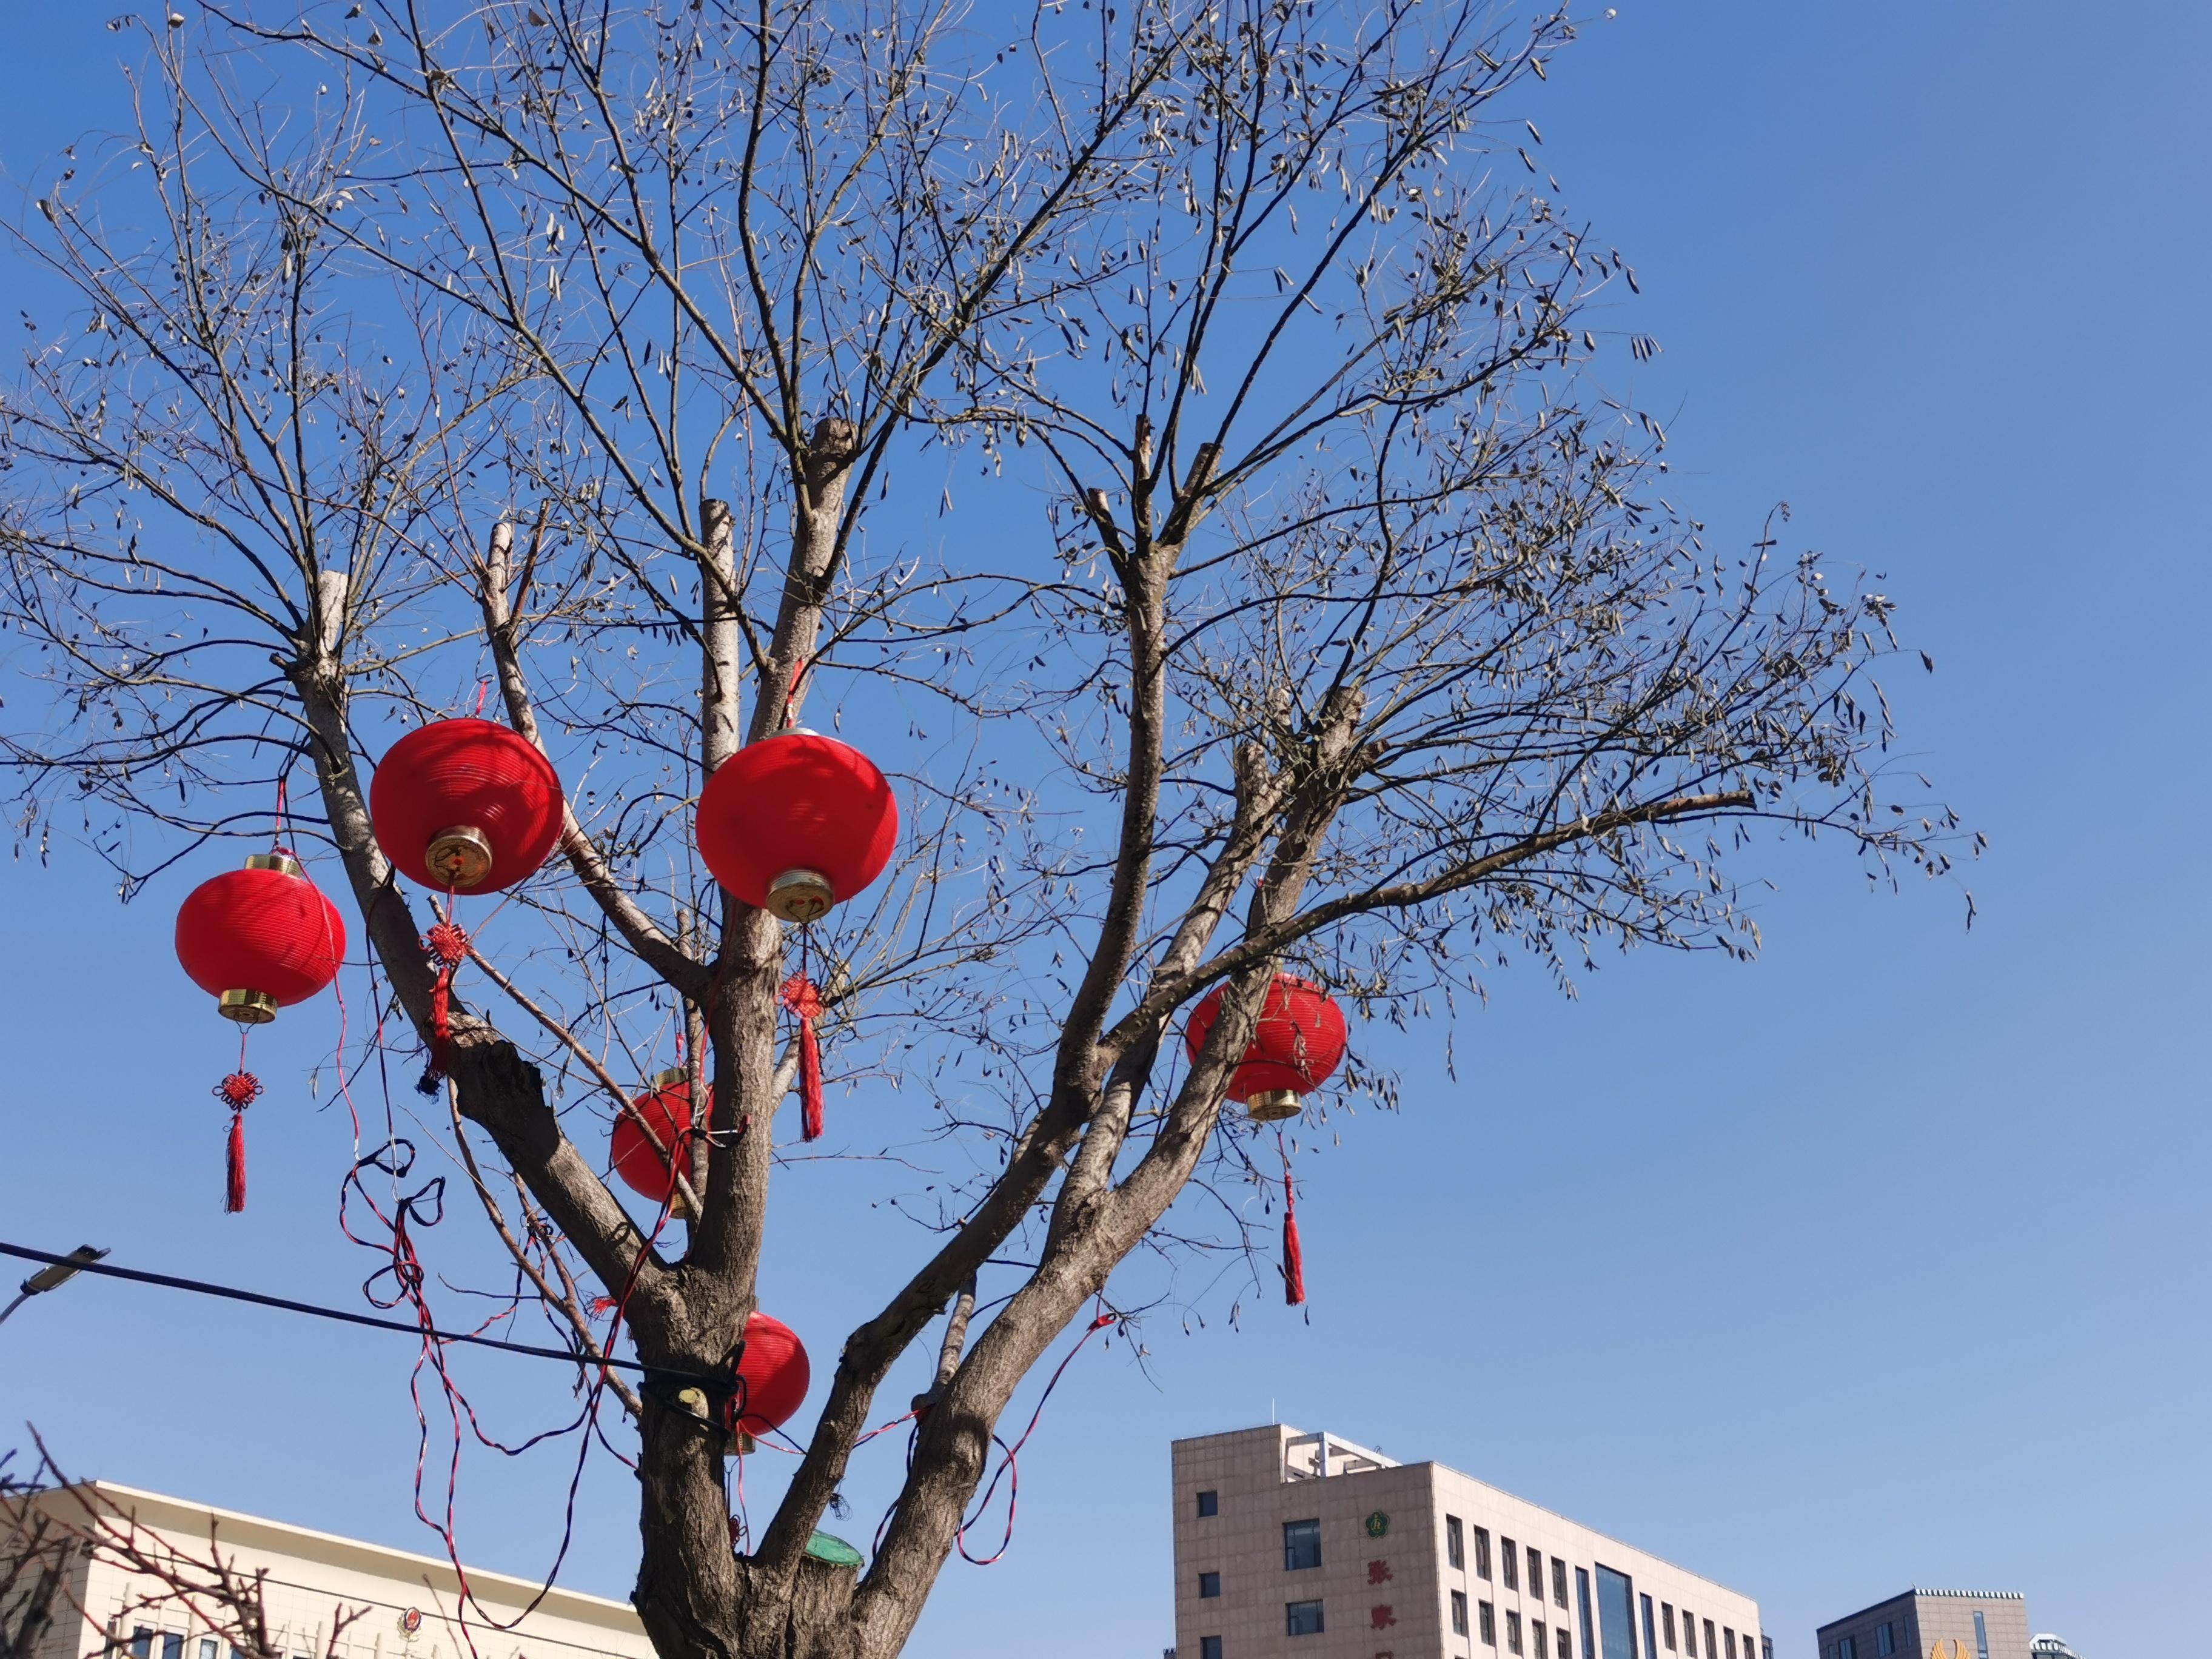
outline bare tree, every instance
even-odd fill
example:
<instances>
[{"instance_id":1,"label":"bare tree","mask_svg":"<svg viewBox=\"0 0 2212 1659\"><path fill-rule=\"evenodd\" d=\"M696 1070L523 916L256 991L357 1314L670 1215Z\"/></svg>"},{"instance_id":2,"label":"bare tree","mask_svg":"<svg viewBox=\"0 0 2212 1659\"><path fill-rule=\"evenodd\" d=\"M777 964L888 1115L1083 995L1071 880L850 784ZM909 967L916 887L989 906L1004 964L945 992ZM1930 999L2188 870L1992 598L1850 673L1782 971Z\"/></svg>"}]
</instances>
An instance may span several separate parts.
<instances>
[{"instance_id":1,"label":"bare tree","mask_svg":"<svg viewBox=\"0 0 2212 1659\"><path fill-rule=\"evenodd\" d=\"M1447 1018L1517 951L1567 983L1602 947L1754 948L1734 870L1759 828L1842 836L1878 880L1948 871L1955 819L1890 797L1888 711L1869 675L1894 648L1889 599L1760 538L1737 556L1662 495L1664 432L1602 390L1590 362L1656 349L1599 326L1633 273L1538 185L1530 99L1572 25L1480 1L1121 0L972 14L933 0L483 0L478 4L210 2L204 20L148 31L132 132L64 155L15 245L75 297L66 328L41 318L6 412L8 617L51 718L10 736L27 844L61 823L112 861L125 896L208 836L261 835L295 758L404 1023L428 1034L434 969L365 807L364 768L402 725L465 708L474 685L557 763L571 796L562 859L483 930L453 1023L451 1144L518 1268L514 1292L597 1354L594 1279L654 1368L720 1375L753 1306L790 1061L777 991L804 950L822 983L832 1071L898 1087L949 1174L920 1203L918 1252L837 1352L824 1403L774 1519L734 1553L722 1474L732 1444L691 1395L648 1385L635 1401L642 1503L638 1609L664 1655L891 1656L956 1541L1015 1388L1135 1252L1111 1307L1133 1316L1185 1261L1249 1249L1252 1131L1220 1106L1273 971L1295 966L1375 1019ZM689 805L717 765L832 696L841 721L901 781L907 828L892 877L800 939L716 889L691 854ZM711 1117L684 1250L668 1253L595 1173L606 1122L678 1040ZM862 1571L806 1555L890 1369L957 1297L898 1503ZM1182 1017L1215 986L1224 1012L1187 1066ZM1367 1054L1346 1091L1394 1099L1391 1073Z\"/></svg>"},{"instance_id":2,"label":"bare tree","mask_svg":"<svg viewBox=\"0 0 2212 1659\"><path fill-rule=\"evenodd\" d=\"M26 1476L9 1472L13 1454L0 1459L0 1652L9 1659L35 1659L57 1613L66 1609L76 1625L109 1629L110 1636L88 1651L83 1659L110 1659L118 1650L113 1627L138 1615L183 1614L195 1627L214 1632L240 1659L288 1659L282 1639L273 1635L268 1614L265 1571L246 1568L222 1547L218 1528L211 1522L204 1550L197 1550L142 1524L96 1484L69 1481L58 1469L43 1443L39 1443L36 1468ZM78 1595L71 1567L88 1559L98 1559L125 1573L131 1590L121 1610L93 1611ZM320 1659L337 1659L345 1632L368 1609L336 1603Z\"/></svg>"}]
</instances>

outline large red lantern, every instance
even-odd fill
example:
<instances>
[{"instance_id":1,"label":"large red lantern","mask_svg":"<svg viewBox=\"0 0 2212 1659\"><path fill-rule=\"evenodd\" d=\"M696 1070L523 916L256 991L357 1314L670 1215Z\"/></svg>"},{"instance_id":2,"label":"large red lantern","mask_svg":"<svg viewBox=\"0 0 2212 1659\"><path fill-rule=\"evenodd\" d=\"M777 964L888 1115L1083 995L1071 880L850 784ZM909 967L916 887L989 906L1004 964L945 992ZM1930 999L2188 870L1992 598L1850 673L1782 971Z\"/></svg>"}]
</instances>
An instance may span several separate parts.
<instances>
[{"instance_id":1,"label":"large red lantern","mask_svg":"<svg viewBox=\"0 0 2212 1659\"><path fill-rule=\"evenodd\" d=\"M631 1110L617 1117L612 1132L611 1151L613 1170L631 1188L656 1205L672 1204L674 1213L684 1217L689 1212L676 1177L679 1167L688 1179L692 1138L692 1104L687 1073L678 1068L655 1074L651 1089L631 1102Z\"/></svg>"},{"instance_id":2,"label":"large red lantern","mask_svg":"<svg viewBox=\"0 0 2212 1659\"><path fill-rule=\"evenodd\" d=\"M228 1145L225 1209L232 1213L243 1210L246 1193L243 1112L262 1092L262 1085L245 1066L245 1029L275 1019L278 1009L307 1000L333 981L347 942L343 920L336 908L306 877L298 861L281 850L248 855L243 868L211 878L188 895L176 918L174 940L178 958L192 981L216 999L217 1012L241 1026L240 1066L213 1091L232 1113Z\"/></svg>"},{"instance_id":3,"label":"large red lantern","mask_svg":"<svg viewBox=\"0 0 2212 1659\"><path fill-rule=\"evenodd\" d=\"M378 840L398 872L420 884L439 890L489 893L526 880L541 866L561 837L564 799L555 769L533 744L506 727L478 718L434 721L406 734L388 750L371 781L370 808Z\"/></svg>"},{"instance_id":4,"label":"large red lantern","mask_svg":"<svg viewBox=\"0 0 2212 1659\"><path fill-rule=\"evenodd\" d=\"M721 765L708 781L699 799L695 832L701 855L720 884L739 900L793 922L811 922L872 884L889 861L899 821L894 796L885 776L860 751L840 740L795 727L748 745Z\"/></svg>"},{"instance_id":5,"label":"large red lantern","mask_svg":"<svg viewBox=\"0 0 2212 1659\"><path fill-rule=\"evenodd\" d=\"M811 1384L811 1367L805 1347L794 1332L780 1321L756 1310L745 1326L744 1352L738 1368L739 1386L732 1399L725 1425L744 1439L768 1433L790 1419L802 1405Z\"/></svg>"},{"instance_id":6,"label":"large red lantern","mask_svg":"<svg viewBox=\"0 0 2212 1659\"><path fill-rule=\"evenodd\" d=\"M1245 1103L1251 1119L1267 1122L1297 1115L1300 1096L1315 1091L1340 1066L1346 1050L1348 1033L1341 1011L1323 989L1299 977L1278 973L1271 982L1255 1036L1231 1077L1227 1097ZM1187 1054L1195 1060L1218 1014L1224 988L1217 988L1194 1007L1185 1026Z\"/></svg>"}]
</instances>

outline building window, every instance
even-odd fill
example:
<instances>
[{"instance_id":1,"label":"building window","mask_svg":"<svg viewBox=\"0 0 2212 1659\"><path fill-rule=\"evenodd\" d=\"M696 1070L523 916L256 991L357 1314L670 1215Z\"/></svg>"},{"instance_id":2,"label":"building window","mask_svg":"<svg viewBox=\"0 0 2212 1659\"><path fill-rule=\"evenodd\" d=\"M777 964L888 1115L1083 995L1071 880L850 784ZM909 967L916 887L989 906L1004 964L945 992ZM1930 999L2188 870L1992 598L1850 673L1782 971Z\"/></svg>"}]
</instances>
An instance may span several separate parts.
<instances>
[{"instance_id":1,"label":"building window","mask_svg":"<svg viewBox=\"0 0 2212 1659\"><path fill-rule=\"evenodd\" d=\"M1454 1590L1449 1593L1450 1628L1454 1634L1463 1636L1468 1634L1468 1598L1464 1592Z\"/></svg>"},{"instance_id":2,"label":"building window","mask_svg":"<svg viewBox=\"0 0 2212 1659\"><path fill-rule=\"evenodd\" d=\"M1643 1636L1644 1650L1643 1659L1656 1659L1657 1645L1654 1600L1647 1594L1640 1596Z\"/></svg>"},{"instance_id":3,"label":"building window","mask_svg":"<svg viewBox=\"0 0 2212 1659\"><path fill-rule=\"evenodd\" d=\"M1447 1516L1445 1519L1445 1545L1448 1565L1452 1568L1463 1570L1465 1565L1463 1532L1462 1521L1457 1516ZM1460 1633L1465 1633L1463 1627Z\"/></svg>"},{"instance_id":4,"label":"building window","mask_svg":"<svg viewBox=\"0 0 2212 1659\"><path fill-rule=\"evenodd\" d=\"M1486 1528L1477 1527L1472 1529L1474 1551L1474 1569L1476 1576L1486 1581L1492 1578L1492 1568L1490 1535Z\"/></svg>"},{"instance_id":5,"label":"building window","mask_svg":"<svg viewBox=\"0 0 2212 1659\"><path fill-rule=\"evenodd\" d=\"M1893 1623L1885 1621L1878 1626L1875 1632L1877 1653L1881 1659L1889 1659L1895 1650L1894 1631Z\"/></svg>"},{"instance_id":6,"label":"building window","mask_svg":"<svg viewBox=\"0 0 2212 1659\"><path fill-rule=\"evenodd\" d=\"M164 1633L162 1639L162 1659L183 1659L185 1638L180 1632Z\"/></svg>"},{"instance_id":7,"label":"building window","mask_svg":"<svg viewBox=\"0 0 2212 1659\"><path fill-rule=\"evenodd\" d=\"M1202 1571L1198 1575L1199 1585L1199 1595L1201 1599L1218 1598L1220 1595L1220 1575L1218 1571Z\"/></svg>"},{"instance_id":8,"label":"building window","mask_svg":"<svg viewBox=\"0 0 2212 1659\"><path fill-rule=\"evenodd\" d=\"M1494 1648L1497 1644L1496 1622L1494 1604L1487 1600L1479 1602L1477 1609L1480 1638L1485 1644Z\"/></svg>"},{"instance_id":9,"label":"building window","mask_svg":"<svg viewBox=\"0 0 2212 1659\"><path fill-rule=\"evenodd\" d=\"M1677 1642L1674 1606L1663 1601L1661 1605L1662 1626L1666 1650L1671 1651L1677 1651Z\"/></svg>"},{"instance_id":10,"label":"building window","mask_svg":"<svg viewBox=\"0 0 2212 1659\"><path fill-rule=\"evenodd\" d=\"M141 1626L134 1627L129 1644L129 1650L131 1659L151 1659L154 1632L150 1628Z\"/></svg>"},{"instance_id":11,"label":"building window","mask_svg":"<svg viewBox=\"0 0 2212 1659\"><path fill-rule=\"evenodd\" d=\"M1540 1602L1545 1594L1541 1553L1531 1546L1528 1552L1527 1593Z\"/></svg>"},{"instance_id":12,"label":"building window","mask_svg":"<svg viewBox=\"0 0 2212 1659\"><path fill-rule=\"evenodd\" d=\"M1549 1638L1547 1626L1544 1620L1537 1620L1532 1621L1530 1628L1532 1650L1536 1659L1548 1659Z\"/></svg>"},{"instance_id":13,"label":"building window","mask_svg":"<svg viewBox=\"0 0 2212 1659\"><path fill-rule=\"evenodd\" d=\"M1773 1659L1773 1651L1771 1639L1762 1636L1760 1639L1762 1659Z\"/></svg>"},{"instance_id":14,"label":"building window","mask_svg":"<svg viewBox=\"0 0 2212 1659\"><path fill-rule=\"evenodd\" d=\"M1599 1564L1595 1568L1598 1630L1603 1659L1638 1659L1632 1620L1634 1601L1631 1578L1617 1571Z\"/></svg>"},{"instance_id":15,"label":"building window","mask_svg":"<svg viewBox=\"0 0 2212 1659\"><path fill-rule=\"evenodd\" d=\"M1283 1531L1285 1571L1294 1571L1318 1568L1322 1563L1320 1522L1316 1518L1284 1523Z\"/></svg>"},{"instance_id":16,"label":"building window","mask_svg":"<svg viewBox=\"0 0 2212 1659\"><path fill-rule=\"evenodd\" d=\"M1856 1659L1855 1636L1840 1638L1836 1646L1836 1659ZM1711 1659L1711 1626L1707 1625L1707 1638L1709 1656Z\"/></svg>"},{"instance_id":17,"label":"building window","mask_svg":"<svg viewBox=\"0 0 2212 1659\"><path fill-rule=\"evenodd\" d=\"M1558 1659L1573 1659L1571 1637L1567 1629L1562 1626L1555 1630L1555 1643Z\"/></svg>"},{"instance_id":18,"label":"building window","mask_svg":"<svg viewBox=\"0 0 2212 1659\"><path fill-rule=\"evenodd\" d=\"M1518 1589L1518 1551L1514 1540L1501 1537L1500 1547L1503 1571L1503 1585L1509 1589Z\"/></svg>"},{"instance_id":19,"label":"building window","mask_svg":"<svg viewBox=\"0 0 2212 1659\"><path fill-rule=\"evenodd\" d=\"M1735 1632L1730 1627L1723 1627L1723 1633L1726 1656L1728 1659L1737 1659Z\"/></svg>"},{"instance_id":20,"label":"building window","mask_svg":"<svg viewBox=\"0 0 2212 1659\"><path fill-rule=\"evenodd\" d=\"M1200 1638L1200 1659L1223 1659L1223 1638L1218 1635L1209 1635Z\"/></svg>"},{"instance_id":21,"label":"building window","mask_svg":"<svg viewBox=\"0 0 2212 1659\"><path fill-rule=\"evenodd\" d=\"M1575 1570L1577 1605L1584 1659L1596 1659L1598 1646L1594 1622L1590 1577L1588 1570L1578 1567Z\"/></svg>"},{"instance_id":22,"label":"building window","mask_svg":"<svg viewBox=\"0 0 2212 1659\"><path fill-rule=\"evenodd\" d=\"M1286 1630L1289 1636L1294 1637L1323 1633L1322 1602L1317 1600L1286 1603Z\"/></svg>"},{"instance_id":23,"label":"building window","mask_svg":"<svg viewBox=\"0 0 2212 1659\"><path fill-rule=\"evenodd\" d=\"M1698 1659L1695 1619L1686 1608L1682 1616L1683 1650L1686 1659Z\"/></svg>"},{"instance_id":24,"label":"building window","mask_svg":"<svg viewBox=\"0 0 2212 1659\"><path fill-rule=\"evenodd\" d=\"M1508 1652L1514 1655L1522 1655L1524 1650L1520 1613L1516 1611L1509 1608L1505 1615Z\"/></svg>"},{"instance_id":25,"label":"building window","mask_svg":"<svg viewBox=\"0 0 2212 1659\"><path fill-rule=\"evenodd\" d=\"M201 1639L198 1644L198 1659L217 1659L218 1650L218 1644L215 1638L205 1638Z\"/></svg>"},{"instance_id":26,"label":"building window","mask_svg":"<svg viewBox=\"0 0 2212 1659\"><path fill-rule=\"evenodd\" d=\"M1989 1659L1989 1648L1984 1615L1982 1610L1978 1609L1972 1613L1977 1643L1978 1659Z\"/></svg>"},{"instance_id":27,"label":"building window","mask_svg":"<svg viewBox=\"0 0 2212 1659\"><path fill-rule=\"evenodd\" d=\"M1706 1659L1719 1659L1714 1622L1706 1619L1703 1623L1704 1649ZM1842 1659L1856 1659L1854 1646L1842 1656Z\"/></svg>"},{"instance_id":28,"label":"building window","mask_svg":"<svg viewBox=\"0 0 2212 1659\"><path fill-rule=\"evenodd\" d=\"M1218 1514L1218 1495L1217 1491L1200 1491L1196 1495L1196 1514L1200 1518L1212 1517Z\"/></svg>"},{"instance_id":29,"label":"building window","mask_svg":"<svg viewBox=\"0 0 2212 1659\"><path fill-rule=\"evenodd\" d=\"M1551 1560L1553 1598L1556 1606L1563 1611L1569 1607L1567 1588L1567 1569L1565 1562L1555 1557Z\"/></svg>"}]
</instances>

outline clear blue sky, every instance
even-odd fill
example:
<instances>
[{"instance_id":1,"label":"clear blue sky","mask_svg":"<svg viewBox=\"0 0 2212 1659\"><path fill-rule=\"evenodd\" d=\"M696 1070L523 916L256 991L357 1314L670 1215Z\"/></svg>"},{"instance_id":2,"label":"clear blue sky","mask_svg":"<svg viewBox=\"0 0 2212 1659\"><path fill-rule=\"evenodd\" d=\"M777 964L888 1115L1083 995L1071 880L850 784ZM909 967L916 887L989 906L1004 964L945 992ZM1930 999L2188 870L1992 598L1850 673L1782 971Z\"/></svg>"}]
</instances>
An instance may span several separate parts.
<instances>
[{"instance_id":1,"label":"clear blue sky","mask_svg":"<svg viewBox=\"0 0 2212 1659\"><path fill-rule=\"evenodd\" d=\"M1606 969L1570 1005L1533 974L1505 979L1462 1046L1456 1086L1419 1034L1387 1041L1407 1081L1402 1116L1360 1116L1303 1193L1311 1322L1266 1300L1189 1337L1158 1329L1145 1370L1116 1346L1077 1361L1024 1462L1019 1534L1004 1565L951 1568L911 1650L927 1657L1150 1656L1170 1640L1166 1441L1281 1417L1458 1466L1756 1595L1783 1659L1810 1659L1815 1624L1913 1583L2021 1589L2033 1620L2096 1659L2190 1642L2212 1565L2203 942L2212 930L2198 848L2206 820L2204 479L2212 8L2196 3L1620 3L1532 105L1566 200L1637 265L1646 298L1624 319L1665 345L1632 389L1668 421L1679 496L1720 536L1748 541L1772 500L1794 505L1790 540L1879 570L1940 672L1894 687L1909 747L1990 842L1971 935L1948 890L1869 897L1840 857L1781 860L1757 966L1644 956ZM0 1236L343 1300L367 1268L329 1219L342 1116L257 1110L253 1208L238 1220L213 1214L222 1038L173 966L162 898L118 911L90 860L67 850L0 873L14 947L0 963L11 1077L0 1104ZM410 1516L406 1342L82 1280L0 1328L0 1424L35 1420L74 1469L418 1548L435 1547ZM119 108L104 6L8 7L0 159L12 174ZM790 1211L770 1262L771 1299L823 1358L882 1283L897 1236L826 1182ZM563 1468L472 1468L463 1540L485 1565L538 1571ZM571 1583L624 1595L635 1491L604 1458L588 1478ZM545 1422L560 1394L525 1362L484 1358L468 1375L514 1426ZM295 1022L258 1051L264 1075L329 1038ZM848 1532L866 1537L885 1488L862 1474Z\"/></svg>"}]
</instances>

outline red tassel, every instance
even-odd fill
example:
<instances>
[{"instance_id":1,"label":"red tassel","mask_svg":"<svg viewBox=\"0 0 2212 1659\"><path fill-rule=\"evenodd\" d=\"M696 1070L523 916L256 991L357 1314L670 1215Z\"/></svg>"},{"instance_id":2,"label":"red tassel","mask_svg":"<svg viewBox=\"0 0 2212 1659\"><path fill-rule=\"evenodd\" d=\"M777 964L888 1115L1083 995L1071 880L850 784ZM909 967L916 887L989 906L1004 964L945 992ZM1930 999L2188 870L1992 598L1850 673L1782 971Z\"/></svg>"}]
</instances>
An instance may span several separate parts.
<instances>
[{"instance_id":1,"label":"red tassel","mask_svg":"<svg viewBox=\"0 0 2212 1659\"><path fill-rule=\"evenodd\" d=\"M818 992L802 970L788 978L779 993L782 1004L799 1016L799 1052L803 1139L811 1143L823 1133L822 1085L819 1051L814 1022L822 1008Z\"/></svg>"},{"instance_id":2,"label":"red tassel","mask_svg":"<svg viewBox=\"0 0 2212 1659\"><path fill-rule=\"evenodd\" d=\"M239 1213L245 1209L246 1197L245 1146L242 1113L264 1091L259 1079L241 1066L240 1070L226 1076L210 1092L231 1109L232 1115L227 1154L225 1213Z\"/></svg>"},{"instance_id":3,"label":"red tassel","mask_svg":"<svg viewBox=\"0 0 2212 1659\"><path fill-rule=\"evenodd\" d=\"M431 1006L430 1071L441 1077L448 1072L450 1054L450 989L453 970L465 956L469 944L467 934L449 919L434 924L423 939L425 951L441 965L434 988Z\"/></svg>"},{"instance_id":4,"label":"red tassel","mask_svg":"<svg viewBox=\"0 0 2212 1659\"><path fill-rule=\"evenodd\" d=\"M245 1142L242 1111L233 1114L228 1141L226 1199L224 1207L226 1213L241 1213L246 1206L246 1182L245 1163Z\"/></svg>"},{"instance_id":5,"label":"red tassel","mask_svg":"<svg viewBox=\"0 0 2212 1659\"><path fill-rule=\"evenodd\" d=\"M1303 1256L1295 1211L1295 1191L1285 1151L1284 1154L1285 1211L1283 1234L1283 1271L1285 1280L1286 1305L1302 1305L1306 1300L1303 1276ZM1282 1139L1279 1133L1279 1150L1282 1150Z\"/></svg>"}]
</instances>

